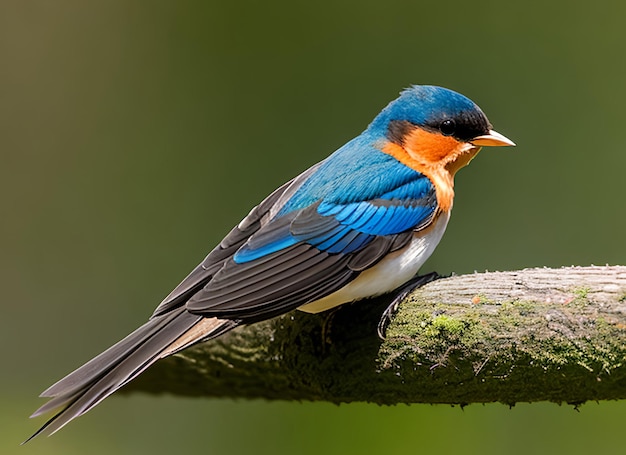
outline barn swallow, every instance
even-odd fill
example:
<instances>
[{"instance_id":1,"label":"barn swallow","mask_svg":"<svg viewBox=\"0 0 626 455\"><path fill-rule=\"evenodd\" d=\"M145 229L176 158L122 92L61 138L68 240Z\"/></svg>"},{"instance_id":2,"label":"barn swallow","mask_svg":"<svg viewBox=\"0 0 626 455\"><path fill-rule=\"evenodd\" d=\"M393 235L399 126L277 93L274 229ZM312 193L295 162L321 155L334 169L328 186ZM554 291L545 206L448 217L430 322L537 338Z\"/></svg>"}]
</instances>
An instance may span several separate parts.
<instances>
[{"instance_id":1,"label":"barn swallow","mask_svg":"<svg viewBox=\"0 0 626 455\"><path fill-rule=\"evenodd\" d=\"M412 279L440 241L448 223L453 203L455 173L472 160L483 146L514 146L512 141L493 130L486 116L474 102L456 92L436 86L413 86L405 90L379 113L364 131L332 154L277 189L252 210L158 306L148 321L122 340L45 390L40 396L52 398L32 415L37 416L53 411L57 412L33 437L41 433L52 434L96 405L140 374L158 360L178 352L196 343L217 337L240 325L266 320L296 309L316 313L347 303L394 291Z\"/></svg>"}]
</instances>

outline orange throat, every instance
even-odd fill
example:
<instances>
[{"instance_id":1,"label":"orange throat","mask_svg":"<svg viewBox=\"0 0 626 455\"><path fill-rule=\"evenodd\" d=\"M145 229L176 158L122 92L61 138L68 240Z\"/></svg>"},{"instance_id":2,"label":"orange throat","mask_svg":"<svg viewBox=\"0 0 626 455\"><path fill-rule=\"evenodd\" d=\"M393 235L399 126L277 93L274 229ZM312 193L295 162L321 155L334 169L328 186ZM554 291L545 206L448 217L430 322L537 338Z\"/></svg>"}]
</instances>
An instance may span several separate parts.
<instances>
[{"instance_id":1,"label":"orange throat","mask_svg":"<svg viewBox=\"0 0 626 455\"><path fill-rule=\"evenodd\" d=\"M440 211L448 212L452 208L454 196L454 176L458 170L467 165L481 149L468 143L462 142L450 137L416 128L407 135L403 146L393 142L386 142L381 149L384 153L389 154L405 165L426 176L435 186L437 200Z\"/></svg>"}]
</instances>

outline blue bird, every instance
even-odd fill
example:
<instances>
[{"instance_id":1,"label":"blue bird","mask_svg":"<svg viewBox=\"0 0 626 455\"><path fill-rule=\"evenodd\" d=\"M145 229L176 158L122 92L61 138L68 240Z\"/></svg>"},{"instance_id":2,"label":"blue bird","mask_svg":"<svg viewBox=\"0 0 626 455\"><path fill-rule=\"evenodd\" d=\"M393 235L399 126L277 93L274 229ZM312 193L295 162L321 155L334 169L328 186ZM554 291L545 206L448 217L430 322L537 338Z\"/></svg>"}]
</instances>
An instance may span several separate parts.
<instances>
[{"instance_id":1,"label":"blue bird","mask_svg":"<svg viewBox=\"0 0 626 455\"><path fill-rule=\"evenodd\" d=\"M160 304L146 323L119 342L47 389L40 396L52 398L34 413L32 417L56 410L55 415L30 438L42 433L52 434L135 378L155 362L199 342L215 338L238 326L268 319L296 309L316 313L350 302L390 292L410 281L438 244L447 226L454 197L453 179L456 172L470 162L483 146L514 146L513 142L495 131L479 107L466 97L447 89L433 86L414 86L405 90L376 116L367 129L325 159L277 189L250 212Z\"/></svg>"}]
</instances>

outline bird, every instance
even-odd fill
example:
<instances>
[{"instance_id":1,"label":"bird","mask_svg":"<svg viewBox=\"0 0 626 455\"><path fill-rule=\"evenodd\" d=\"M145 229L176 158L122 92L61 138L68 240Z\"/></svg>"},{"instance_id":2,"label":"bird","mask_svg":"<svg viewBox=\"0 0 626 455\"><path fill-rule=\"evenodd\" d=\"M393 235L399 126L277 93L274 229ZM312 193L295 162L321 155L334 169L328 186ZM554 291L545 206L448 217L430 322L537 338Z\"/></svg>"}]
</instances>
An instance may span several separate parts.
<instances>
[{"instance_id":1,"label":"bird","mask_svg":"<svg viewBox=\"0 0 626 455\"><path fill-rule=\"evenodd\" d=\"M494 130L482 110L470 99L452 90L433 85L413 85L403 91L374 118L364 131L323 160L281 186L254 207L157 307L147 321L129 335L48 388L39 396L49 398L31 417L56 412L29 440L40 434L51 435L131 381L157 361L200 342L216 338L237 327L269 319L296 309L315 314L348 303L392 292L411 282L442 238L453 206L455 173L472 160L483 146L515 146L511 140Z\"/></svg>"}]
</instances>

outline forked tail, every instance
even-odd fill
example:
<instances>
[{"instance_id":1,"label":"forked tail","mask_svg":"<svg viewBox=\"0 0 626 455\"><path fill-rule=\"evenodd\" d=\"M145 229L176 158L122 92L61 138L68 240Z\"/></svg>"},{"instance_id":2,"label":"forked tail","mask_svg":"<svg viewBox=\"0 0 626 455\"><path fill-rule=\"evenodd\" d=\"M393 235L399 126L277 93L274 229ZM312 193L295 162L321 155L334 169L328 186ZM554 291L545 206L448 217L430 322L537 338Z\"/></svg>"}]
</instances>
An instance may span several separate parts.
<instances>
[{"instance_id":1,"label":"forked tail","mask_svg":"<svg viewBox=\"0 0 626 455\"><path fill-rule=\"evenodd\" d=\"M39 396L52 398L30 417L35 417L54 410L59 411L25 442L40 434L53 434L75 418L85 413L123 386L135 378L160 358L170 355L201 340L213 338L230 330L239 324L235 321L207 318L189 313L183 307L152 319L113 346L48 388Z\"/></svg>"}]
</instances>

